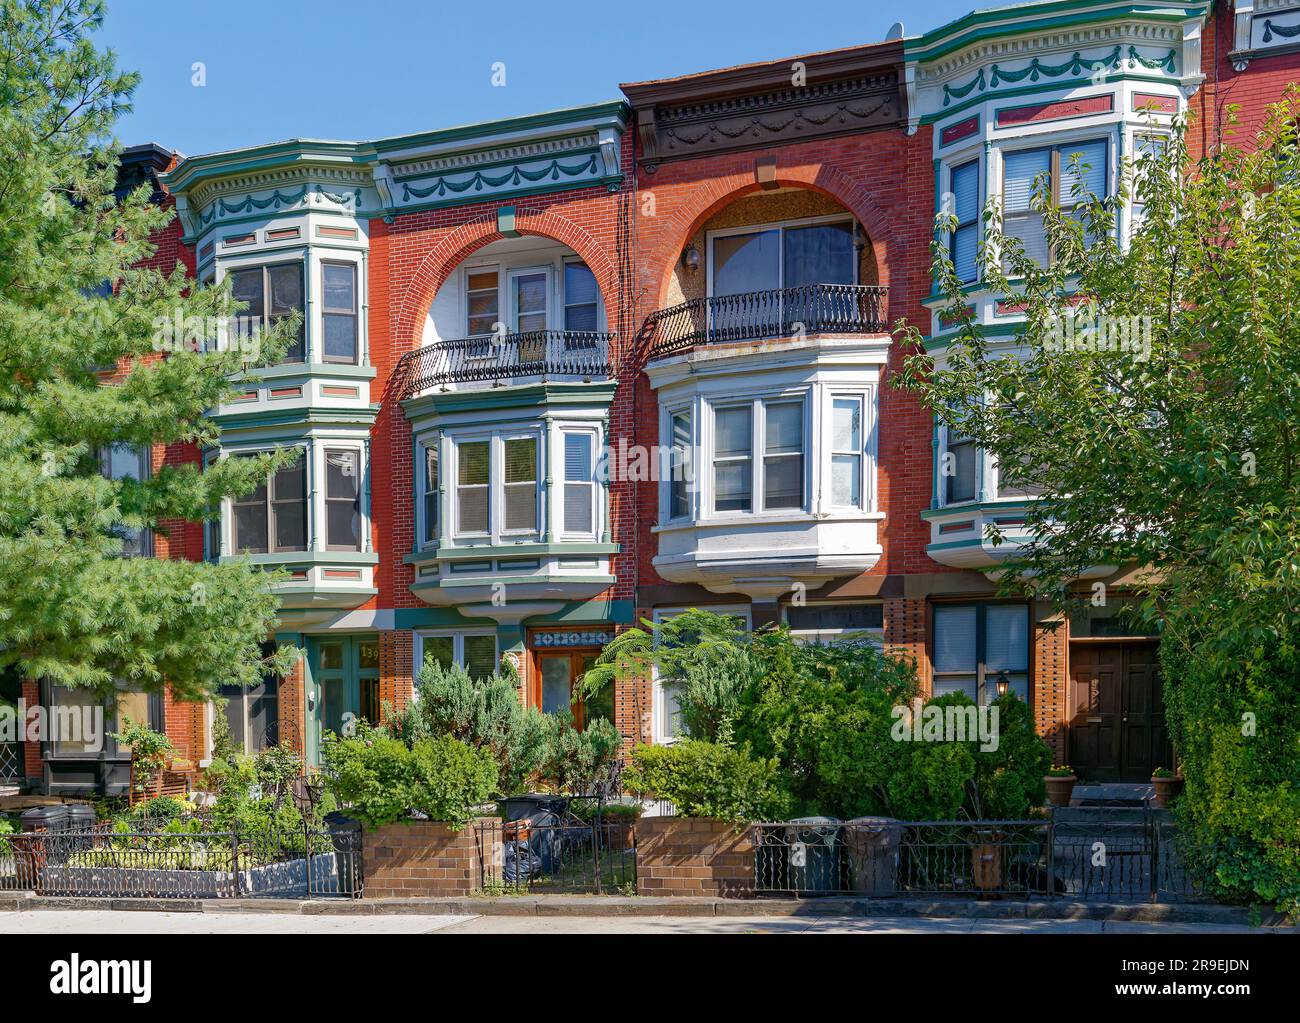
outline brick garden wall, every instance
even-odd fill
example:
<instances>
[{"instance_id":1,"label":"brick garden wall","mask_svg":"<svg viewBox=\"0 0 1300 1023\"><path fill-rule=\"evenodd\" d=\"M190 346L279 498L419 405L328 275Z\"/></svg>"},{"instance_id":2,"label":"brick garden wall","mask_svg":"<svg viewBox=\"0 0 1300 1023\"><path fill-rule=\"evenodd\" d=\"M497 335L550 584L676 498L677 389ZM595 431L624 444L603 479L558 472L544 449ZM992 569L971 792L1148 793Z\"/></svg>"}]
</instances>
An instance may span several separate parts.
<instances>
[{"instance_id":1,"label":"brick garden wall","mask_svg":"<svg viewBox=\"0 0 1300 1023\"><path fill-rule=\"evenodd\" d=\"M643 817L636 823L637 879L638 894L660 896L739 896L753 893L755 885L755 859L749 829L739 831L729 822L697 818Z\"/></svg>"},{"instance_id":2,"label":"brick garden wall","mask_svg":"<svg viewBox=\"0 0 1300 1023\"><path fill-rule=\"evenodd\" d=\"M480 829L474 820L458 833L442 822L412 821L386 825L376 829L366 828L363 837L363 860L365 876L365 896L369 898L396 898L462 896L482 887L483 865L499 862L500 826ZM481 848L484 842L493 843L493 847ZM492 820L485 822L499 825L500 821Z\"/></svg>"}]
</instances>

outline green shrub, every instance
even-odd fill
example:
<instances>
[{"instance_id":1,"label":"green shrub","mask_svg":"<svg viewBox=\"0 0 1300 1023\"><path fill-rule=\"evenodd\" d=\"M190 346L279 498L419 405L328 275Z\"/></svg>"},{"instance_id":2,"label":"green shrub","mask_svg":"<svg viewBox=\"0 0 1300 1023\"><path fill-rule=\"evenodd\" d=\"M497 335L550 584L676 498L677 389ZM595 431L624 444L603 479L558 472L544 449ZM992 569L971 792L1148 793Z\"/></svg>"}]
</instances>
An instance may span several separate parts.
<instances>
[{"instance_id":1,"label":"green shrub","mask_svg":"<svg viewBox=\"0 0 1300 1023\"><path fill-rule=\"evenodd\" d=\"M460 828L472 817L474 807L489 799L496 789L498 767L487 749L478 749L450 736L420 739L411 746L378 730L366 729L352 737L331 739L323 748L333 794L351 816L372 827L398 821L413 811Z\"/></svg>"},{"instance_id":2,"label":"green shrub","mask_svg":"<svg viewBox=\"0 0 1300 1023\"><path fill-rule=\"evenodd\" d=\"M778 766L775 760L752 759L739 749L685 738L670 746L639 746L633 751L631 764L624 774L623 781L626 789L673 802L681 816L714 818L738 823L782 819L789 815L790 799L778 781Z\"/></svg>"},{"instance_id":3,"label":"green shrub","mask_svg":"<svg viewBox=\"0 0 1300 1023\"><path fill-rule=\"evenodd\" d=\"M620 735L608 720L601 718L588 723L584 730L578 731L573 725L572 717L567 711L545 716L544 750L545 757L540 770L547 781L561 791L577 794L591 793L596 782L605 776L615 762L622 742Z\"/></svg>"}]
</instances>

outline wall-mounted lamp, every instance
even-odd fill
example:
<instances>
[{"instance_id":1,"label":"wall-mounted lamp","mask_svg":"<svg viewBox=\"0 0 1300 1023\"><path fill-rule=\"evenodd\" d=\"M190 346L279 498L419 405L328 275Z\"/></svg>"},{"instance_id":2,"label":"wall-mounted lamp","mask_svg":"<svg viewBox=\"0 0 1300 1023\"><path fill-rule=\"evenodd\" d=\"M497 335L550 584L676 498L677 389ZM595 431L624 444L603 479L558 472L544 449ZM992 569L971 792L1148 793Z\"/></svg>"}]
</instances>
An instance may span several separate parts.
<instances>
[{"instance_id":1,"label":"wall-mounted lamp","mask_svg":"<svg viewBox=\"0 0 1300 1023\"><path fill-rule=\"evenodd\" d=\"M1005 696L1009 689L1010 681L1005 671L998 673L995 682L997 693L999 698Z\"/></svg>"},{"instance_id":2,"label":"wall-mounted lamp","mask_svg":"<svg viewBox=\"0 0 1300 1023\"><path fill-rule=\"evenodd\" d=\"M698 271L700 266L700 255L698 250L694 244L689 244L681 255L681 263L688 273L694 273Z\"/></svg>"}]
</instances>

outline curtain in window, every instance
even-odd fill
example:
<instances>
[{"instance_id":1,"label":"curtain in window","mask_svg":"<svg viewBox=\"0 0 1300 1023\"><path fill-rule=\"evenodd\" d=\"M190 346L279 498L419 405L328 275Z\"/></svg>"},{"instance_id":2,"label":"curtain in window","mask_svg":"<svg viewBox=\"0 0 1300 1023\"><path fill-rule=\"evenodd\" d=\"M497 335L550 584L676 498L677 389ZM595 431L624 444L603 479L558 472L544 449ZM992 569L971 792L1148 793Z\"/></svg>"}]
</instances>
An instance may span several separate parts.
<instances>
[{"instance_id":1,"label":"curtain in window","mask_svg":"<svg viewBox=\"0 0 1300 1023\"><path fill-rule=\"evenodd\" d=\"M505 529L509 531L537 530L537 441L535 437L509 439L504 442L505 467L504 480Z\"/></svg>"},{"instance_id":2,"label":"curtain in window","mask_svg":"<svg viewBox=\"0 0 1300 1023\"><path fill-rule=\"evenodd\" d=\"M567 431L564 435L564 503L563 522L565 531L571 533L590 533L593 529L594 494L592 456L592 435Z\"/></svg>"},{"instance_id":3,"label":"curtain in window","mask_svg":"<svg viewBox=\"0 0 1300 1023\"><path fill-rule=\"evenodd\" d=\"M1020 240L1027 255L1041 264L1046 265L1048 253L1042 215L1031 209L1031 202L1035 193L1035 185L1040 175L1050 175L1052 150L1047 149L1005 153L1003 164L1004 188L1004 230L1007 235Z\"/></svg>"}]
</instances>

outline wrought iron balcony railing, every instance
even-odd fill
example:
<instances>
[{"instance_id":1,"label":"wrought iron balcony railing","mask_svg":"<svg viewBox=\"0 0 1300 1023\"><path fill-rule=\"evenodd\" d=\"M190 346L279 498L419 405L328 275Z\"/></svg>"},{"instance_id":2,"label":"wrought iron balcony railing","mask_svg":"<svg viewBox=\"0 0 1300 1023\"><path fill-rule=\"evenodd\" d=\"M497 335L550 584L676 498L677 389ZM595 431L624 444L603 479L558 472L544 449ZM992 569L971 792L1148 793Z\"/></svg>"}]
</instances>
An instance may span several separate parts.
<instances>
[{"instance_id":1,"label":"wrought iron balcony railing","mask_svg":"<svg viewBox=\"0 0 1300 1023\"><path fill-rule=\"evenodd\" d=\"M877 286L827 284L758 291L696 299L652 313L646 324L651 328L650 354L657 357L701 344L735 342L822 333L865 334L886 332L886 303L888 288Z\"/></svg>"},{"instance_id":2,"label":"wrought iron balcony railing","mask_svg":"<svg viewBox=\"0 0 1300 1023\"><path fill-rule=\"evenodd\" d=\"M495 381L534 376L554 377L558 376L577 377L588 380L605 378L610 375L609 355L611 334L598 332L541 330L512 334L493 334L439 342L408 353L400 361L396 371L406 397L429 388L449 383Z\"/></svg>"}]
</instances>

